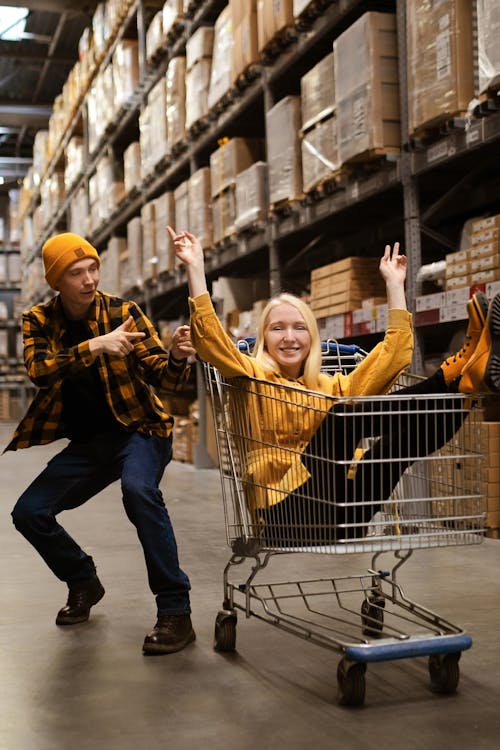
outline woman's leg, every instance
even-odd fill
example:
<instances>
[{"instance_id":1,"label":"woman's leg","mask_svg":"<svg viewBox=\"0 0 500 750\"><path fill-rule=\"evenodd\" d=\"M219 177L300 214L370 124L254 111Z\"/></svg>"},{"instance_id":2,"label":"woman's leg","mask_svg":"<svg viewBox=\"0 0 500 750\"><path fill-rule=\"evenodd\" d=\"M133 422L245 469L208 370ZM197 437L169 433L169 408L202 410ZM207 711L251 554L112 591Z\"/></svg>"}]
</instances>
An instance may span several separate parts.
<instances>
[{"instance_id":1,"label":"woman's leg","mask_svg":"<svg viewBox=\"0 0 500 750\"><path fill-rule=\"evenodd\" d=\"M396 393L401 398L375 399L353 403L342 403L335 405L317 430L303 454L303 462L311 475L309 480L279 503L263 513L270 535L276 539L285 537L292 546L294 541L314 544L338 539L364 536L369 521L391 494L404 472L414 461L431 454L447 443L461 426L468 412L461 397L454 399L440 397L456 386L447 384L441 367L434 375ZM426 396L422 400L411 396Z\"/></svg>"}]
</instances>

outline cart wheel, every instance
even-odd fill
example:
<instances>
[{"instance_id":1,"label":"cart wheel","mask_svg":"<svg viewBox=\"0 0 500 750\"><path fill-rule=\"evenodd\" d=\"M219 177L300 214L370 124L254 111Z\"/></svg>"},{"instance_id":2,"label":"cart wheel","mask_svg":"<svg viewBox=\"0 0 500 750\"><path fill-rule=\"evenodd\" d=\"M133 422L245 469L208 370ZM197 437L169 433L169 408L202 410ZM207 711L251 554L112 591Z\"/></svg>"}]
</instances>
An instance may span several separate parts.
<instances>
[{"instance_id":1,"label":"cart wheel","mask_svg":"<svg viewBox=\"0 0 500 750\"><path fill-rule=\"evenodd\" d=\"M455 692L458 685L460 673L459 666L460 652L456 653L440 654L434 654L429 656L429 671L431 682L431 688L432 692L442 694L450 694Z\"/></svg>"},{"instance_id":2,"label":"cart wheel","mask_svg":"<svg viewBox=\"0 0 500 750\"><path fill-rule=\"evenodd\" d=\"M384 620L384 611L385 601L383 598L371 601L368 599L363 600L361 607L362 626L362 631L364 635L375 636L379 635L383 628Z\"/></svg>"},{"instance_id":3,"label":"cart wheel","mask_svg":"<svg viewBox=\"0 0 500 750\"><path fill-rule=\"evenodd\" d=\"M338 701L340 705L349 706L359 706L363 705L365 696L365 680L366 664L362 662L349 662L343 658L339 663L337 671L338 691Z\"/></svg>"},{"instance_id":4,"label":"cart wheel","mask_svg":"<svg viewBox=\"0 0 500 750\"><path fill-rule=\"evenodd\" d=\"M235 614L229 614L226 612L219 612L216 619L214 637L214 649L219 652L232 652L235 650L236 642L236 630L237 618Z\"/></svg>"}]
</instances>

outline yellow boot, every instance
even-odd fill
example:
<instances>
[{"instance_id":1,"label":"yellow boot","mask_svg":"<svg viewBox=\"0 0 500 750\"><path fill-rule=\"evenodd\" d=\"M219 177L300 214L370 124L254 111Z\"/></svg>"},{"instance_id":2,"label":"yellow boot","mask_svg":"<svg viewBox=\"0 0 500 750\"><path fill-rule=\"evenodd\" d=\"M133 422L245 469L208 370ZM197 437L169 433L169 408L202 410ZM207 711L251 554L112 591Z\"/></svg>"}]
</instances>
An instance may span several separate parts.
<instances>
[{"instance_id":1,"label":"yellow boot","mask_svg":"<svg viewBox=\"0 0 500 750\"><path fill-rule=\"evenodd\" d=\"M476 292L468 302L467 307L469 322L463 347L455 354L446 359L441 365L444 375L445 382L448 385L461 376L464 367L473 355L482 334L488 314L488 301L486 296L481 292Z\"/></svg>"},{"instance_id":2,"label":"yellow boot","mask_svg":"<svg viewBox=\"0 0 500 750\"><path fill-rule=\"evenodd\" d=\"M473 353L469 358L463 369L459 387L460 393L500 393L500 294L496 294L490 305L486 322L481 335Z\"/></svg>"}]
</instances>

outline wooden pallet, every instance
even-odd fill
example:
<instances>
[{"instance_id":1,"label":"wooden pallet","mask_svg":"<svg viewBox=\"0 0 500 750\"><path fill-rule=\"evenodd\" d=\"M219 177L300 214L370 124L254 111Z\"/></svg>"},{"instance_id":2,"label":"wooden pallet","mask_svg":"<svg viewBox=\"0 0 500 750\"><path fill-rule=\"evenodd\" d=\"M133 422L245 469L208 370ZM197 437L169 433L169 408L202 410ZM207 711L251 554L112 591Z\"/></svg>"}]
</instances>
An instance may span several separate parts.
<instances>
[{"instance_id":1,"label":"wooden pallet","mask_svg":"<svg viewBox=\"0 0 500 750\"><path fill-rule=\"evenodd\" d=\"M483 117L488 116L497 112L500 110L500 79L499 81L499 89L490 89L484 92L477 97L479 102L474 109L473 113L475 117Z\"/></svg>"},{"instance_id":2,"label":"wooden pallet","mask_svg":"<svg viewBox=\"0 0 500 750\"><path fill-rule=\"evenodd\" d=\"M220 249L224 249L236 244L238 239L238 234L234 229L230 229L226 234L219 238L214 243L215 248Z\"/></svg>"},{"instance_id":3,"label":"wooden pallet","mask_svg":"<svg viewBox=\"0 0 500 750\"><path fill-rule=\"evenodd\" d=\"M166 38L162 38L161 42L156 48L146 59L146 61L148 68L154 70L166 56L168 51L168 46Z\"/></svg>"},{"instance_id":4,"label":"wooden pallet","mask_svg":"<svg viewBox=\"0 0 500 750\"><path fill-rule=\"evenodd\" d=\"M188 135L191 140L195 139L202 133L209 128L211 122L210 118L208 114L203 116L191 124L188 129Z\"/></svg>"},{"instance_id":5,"label":"wooden pallet","mask_svg":"<svg viewBox=\"0 0 500 750\"><path fill-rule=\"evenodd\" d=\"M409 142L410 147L413 145L417 146L422 143L424 144L438 139L446 135L455 130L464 130L469 118L469 113L464 110L451 112L443 113L431 120L418 126L410 133Z\"/></svg>"},{"instance_id":6,"label":"wooden pallet","mask_svg":"<svg viewBox=\"0 0 500 750\"><path fill-rule=\"evenodd\" d=\"M330 174L320 179L314 184L307 189L306 194L308 202L315 202L324 198L344 188L346 180L352 173L352 169L345 165Z\"/></svg>"},{"instance_id":7,"label":"wooden pallet","mask_svg":"<svg viewBox=\"0 0 500 750\"><path fill-rule=\"evenodd\" d=\"M359 167L364 167L369 169L374 167L378 167L381 162L389 161L400 154L400 148L396 147L380 147L378 148L372 148L355 155L342 165L342 168L349 170L356 169Z\"/></svg>"},{"instance_id":8,"label":"wooden pallet","mask_svg":"<svg viewBox=\"0 0 500 750\"><path fill-rule=\"evenodd\" d=\"M296 42L298 37L298 33L295 25L288 25L279 30L269 42L265 46L261 51L260 58L263 65L271 65L281 53L292 44Z\"/></svg>"},{"instance_id":9,"label":"wooden pallet","mask_svg":"<svg viewBox=\"0 0 500 750\"><path fill-rule=\"evenodd\" d=\"M299 31L303 31L309 28L314 21L321 15L326 8L333 4L335 0L312 0L304 10L299 15L295 20L295 28Z\"/></svg>"},{"instance_id":10,"label":"wooden pallet","mask_svg":"<svg viewBox=\"0 0 500 750\"><path fill-rule=\"evenodd\" d=\"M250 63L244 70L239 73L234 84L236 88L242 91L246 89L256 79L261 76L261 66L256 63Z\"/></svg>"},{"instance_id":11,"label":"wooden pallet","mask_svg":"<svg viewBox=\"0 0 500 750\"><path fill-rule=\"evenodd\" d=\"M187 18L192 18L197 10L202 4L202 0L190 0L186 8L186 3L184 3L184 13Z\"/></svg>"},{"instance_id":12,"label":"wooden pallet","mask_svg":"<svg viewBox=\"0 0 500 750\"><path fill-rule=\"evenodd\" d=\"M249 223L237 228L238 234L241 235L252 235L264 232L266 228L267 224L267 211L266 216L262 216L249 222Z\"/></svg>"},{"instance_id":13,"label":"wooden pallet","mask_svg":"<svg viewBox=\"0 0 500 750\"><path fill-rule=\"evenodd\" d=\"M277 217L284 218L294 213L300 206L303 202L304 199L302 195L301 197L289 198L285 198L270 204L270 213Z\"/></svg>"}]
</instances>

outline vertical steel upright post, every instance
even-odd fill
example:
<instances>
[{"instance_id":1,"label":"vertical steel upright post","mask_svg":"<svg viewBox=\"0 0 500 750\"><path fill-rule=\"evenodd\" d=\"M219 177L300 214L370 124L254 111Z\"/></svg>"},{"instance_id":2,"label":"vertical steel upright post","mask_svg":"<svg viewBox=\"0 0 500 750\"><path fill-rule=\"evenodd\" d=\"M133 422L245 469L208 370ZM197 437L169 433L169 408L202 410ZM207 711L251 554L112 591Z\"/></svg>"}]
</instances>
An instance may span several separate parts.
<instances>
[{"instance_id":1,"label":"vertical steel upright post","mask_svg":"<svg viewBox=\"0 0 500 750\"><path fill-rule=\"evenodd\" d=\"M272 229L272 219L270 219L266 228L266 234L269 253L269 288L271 297L282 291L281 282L282 282L278 248ZM272 107L276 103L269 84L266 67L264 67L262 78L263 82L264 104L264 112L266 136L267 143L267 123L266 114Z\"/></svg>"},{"instance_id":2,"label":"vertical steel upright post","mask_svg":"<svg viewBox=\"0 0 500 750\"><path fill-rule=\"evenodd\" d=\"M400 113L402 148L399 163L400 177L403 193L405 238L405 252L408 258L407 289L408 306L411 312L415 314L415 303L417 287L417 274L422 264L419 197L417 180L412 173L412 159L411 154L405 147L409 132L408 99L407 42L406 34L407 24L406 0L398 0L397 5L397 31L399 67ZM420 374L424 373L423 340L422 333L416 328L415 333L415 343L412 367L413 371Z\"/></svg>"}]
</instances>

